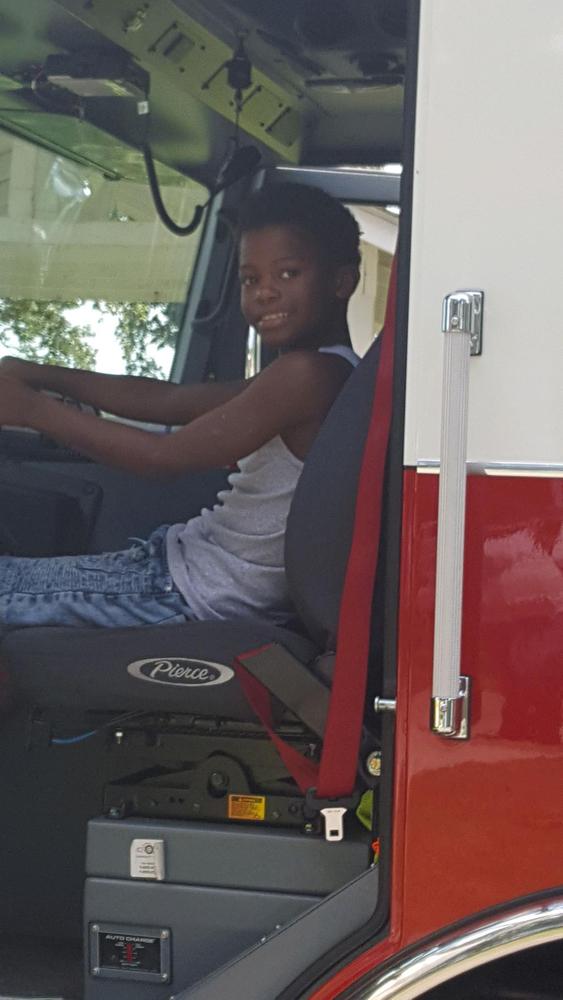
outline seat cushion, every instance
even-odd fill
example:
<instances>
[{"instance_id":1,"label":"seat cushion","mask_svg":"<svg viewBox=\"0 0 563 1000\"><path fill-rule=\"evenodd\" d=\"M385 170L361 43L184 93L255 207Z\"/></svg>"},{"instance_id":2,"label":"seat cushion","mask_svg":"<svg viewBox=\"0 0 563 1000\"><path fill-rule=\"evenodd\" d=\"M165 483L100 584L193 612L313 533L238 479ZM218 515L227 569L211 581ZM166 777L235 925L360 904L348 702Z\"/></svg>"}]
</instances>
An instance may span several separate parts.
<instances>
[{"instance_id":1,"label":"seat cushion","mask_svg":"<svg viewBox=\"0 0 563 1000\"><path fill-rule=\"evenodd\" d=\"M289 630L251 619L237 622L194 622L178 625L107 629L55 627L18 629L7 634L0 646L0 658L12 699L42 708L62 708L128 711L140 709L182 712L247 721L254 719L232 667L235 655L275 642L283 645L304 664L310 663L319 652L311 641Z\"/></svg>"}]
</instances>

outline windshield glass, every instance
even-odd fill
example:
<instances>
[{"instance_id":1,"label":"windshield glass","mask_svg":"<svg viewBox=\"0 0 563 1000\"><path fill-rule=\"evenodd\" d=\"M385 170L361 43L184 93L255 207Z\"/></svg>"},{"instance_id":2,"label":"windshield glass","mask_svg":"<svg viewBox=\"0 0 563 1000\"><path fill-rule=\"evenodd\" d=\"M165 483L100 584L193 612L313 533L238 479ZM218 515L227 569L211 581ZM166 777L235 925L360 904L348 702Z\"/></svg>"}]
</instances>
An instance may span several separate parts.
<instances>
[{"instance_id":1,"label":"windshield glass","mask_svg":"<svg viewBox=\"0 0 563 1000\"><path fill-rule=\"evenodd\" d=\"M157 218L148 185L130 180L116 180L0 131L0 351L35 360L110 372L169 377L188 284L201 232L181 239L169 232ZM190 220L194 206L205 202L208 194L202 186L166 168L166 181L161 190L168 211L180 225Z\"/></svg>"}]
</instances>

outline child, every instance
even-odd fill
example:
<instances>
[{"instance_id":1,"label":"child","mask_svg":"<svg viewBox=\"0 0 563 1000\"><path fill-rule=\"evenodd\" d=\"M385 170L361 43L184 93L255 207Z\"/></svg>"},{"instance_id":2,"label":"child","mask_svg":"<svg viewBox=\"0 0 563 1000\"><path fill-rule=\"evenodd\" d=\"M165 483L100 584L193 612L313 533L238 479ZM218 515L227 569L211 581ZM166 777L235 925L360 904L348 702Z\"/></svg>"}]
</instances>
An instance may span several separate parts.
<instances>
[{"instance_id":1,"label":"child","mask_svg":"<svg viewBox=\"0 0 563 1000\"><path fill-rule=\"evenodd\" d=\"M230 477L232 490L220 493L216 505L184 525L162 526L146 541L118 553L40 558L0 557L0 627L59 625L110 627L258 616L282 625L291 615L283 564L285 521L303 462L330 407L357 360L351 348L346 307L358 280L359 228L350 212L324 192L301 185L281 184L253 194L242 210L239 225L239 263L242 313L278 357L256 377L246 381L185 386L143 378L105 375L5 358L0 364L0 424L29 427L97 461L142 475L165 476L238 464L238 471ZM46 389L77 399L118 417L179 427L168 435L153 433L72 408L39 390Z\"/></svg>"}]
</instances>

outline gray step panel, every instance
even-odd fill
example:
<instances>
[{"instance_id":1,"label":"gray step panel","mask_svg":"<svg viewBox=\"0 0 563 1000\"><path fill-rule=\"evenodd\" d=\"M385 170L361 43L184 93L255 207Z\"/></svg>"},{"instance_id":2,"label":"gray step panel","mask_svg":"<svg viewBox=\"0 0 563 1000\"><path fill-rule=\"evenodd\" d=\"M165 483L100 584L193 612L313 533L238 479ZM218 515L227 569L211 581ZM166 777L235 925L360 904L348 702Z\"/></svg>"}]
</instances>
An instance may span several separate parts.
<instances>
[{"instance_id":1,"label":"gray step panel","mask_svg":"<svg viewBox=\"0 0 563 1000\"><path fill-rule=\"evenodd\" d=\"M317 960L326 955L369 921L375 911L379 882L379 871L375 866L351 884L318 903L267 939L194 986L174 994L173 1000L224 1000L228 997L247 1000L277 1000L284 989Z\"/></svg>"},{"instance_id":2,"label":"gray step panel","mask_svg":"<svg viewBox=\"0 0 563 1000\"><path fill-rule=\"evenodd\" d=\"M291 892L323 896L350 881L368 868L370 861L370 848L365 839L348 839L338 843L328 843L319 837L288 831L233 825L137 819L113 820L99 818L89 822L86 867L87 875L105 878L128 878L130 873L130 842L136 838L164 839L165 845L166 881L171 883L270 891Z\"/></svg>"},{"instance_id":3,"label":"gray step panel","mask_svg":"<svg viewBox=\"0 0 563 1000\"><path fill-rule=\"evenodd\" d=\"M277 925L285 924L317 902L317 897L284 893L270 893L141 882L88 878L85 887L85 940L89 940L91 924L110 924L126 933L141 932L143 926L171 930L172 982L163 985L133 981L123 977L118 980L91 975L87 968L84 1000L164 1000L210 973L273 931Z\"/></svg>"}]
</instances>

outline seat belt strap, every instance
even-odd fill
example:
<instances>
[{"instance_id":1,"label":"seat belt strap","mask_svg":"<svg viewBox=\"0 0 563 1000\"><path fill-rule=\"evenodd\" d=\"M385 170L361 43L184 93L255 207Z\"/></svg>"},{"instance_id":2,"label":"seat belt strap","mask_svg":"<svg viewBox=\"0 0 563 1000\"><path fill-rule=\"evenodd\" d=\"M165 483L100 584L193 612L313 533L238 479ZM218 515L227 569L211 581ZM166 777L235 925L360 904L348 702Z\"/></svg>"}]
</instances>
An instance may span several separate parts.
<instances>
[{"instance_id":1,"label":"seat belt strap","mask_svg":"<svg viewBox=\"0 0 563 1000\"><path fill-rule=\"evenodd\" d=\"M271 643L236 657L240 665L259 682L314 733L322 739L324 736L330 699L330 689L315 676L312 671L283 646L278 643Z\"/></svg>"},{"instance_id":2,"label":"seat belt strap","mask_svg":"<svg viewBox=\"0 0 563 1000\"><path fill-rule=\"evenodd\" d=\"M287 769L304 795L310 787L316 787L318 776L318 765L313 761L305 757L277 734L274 727L270 698L270 693L265 685L254 677L246 668L243 658L236 657L235 666L238 679L244 693L251 707L262 723L278 752ZM243 657L252 656L255 651L251 651Z\"/></svg>"},{"instance_id":3,"label":"seat belt strap","mask_svg":"<svg viewBox=\"0 0 563 1000\"><path fill-rule=\"evenodd\" d=\"M372 618L372 602L380 545L384 476L392 414L395 327L396 323L396 257L391 272L380 359L376 375L373 407L365 445L358 485L352 541L346 571L339 615L336 655L328 717L323 746L317 795L324 798L335 798L349 794L355 788L366 692Z\"/></svg>"}]
</instances>

